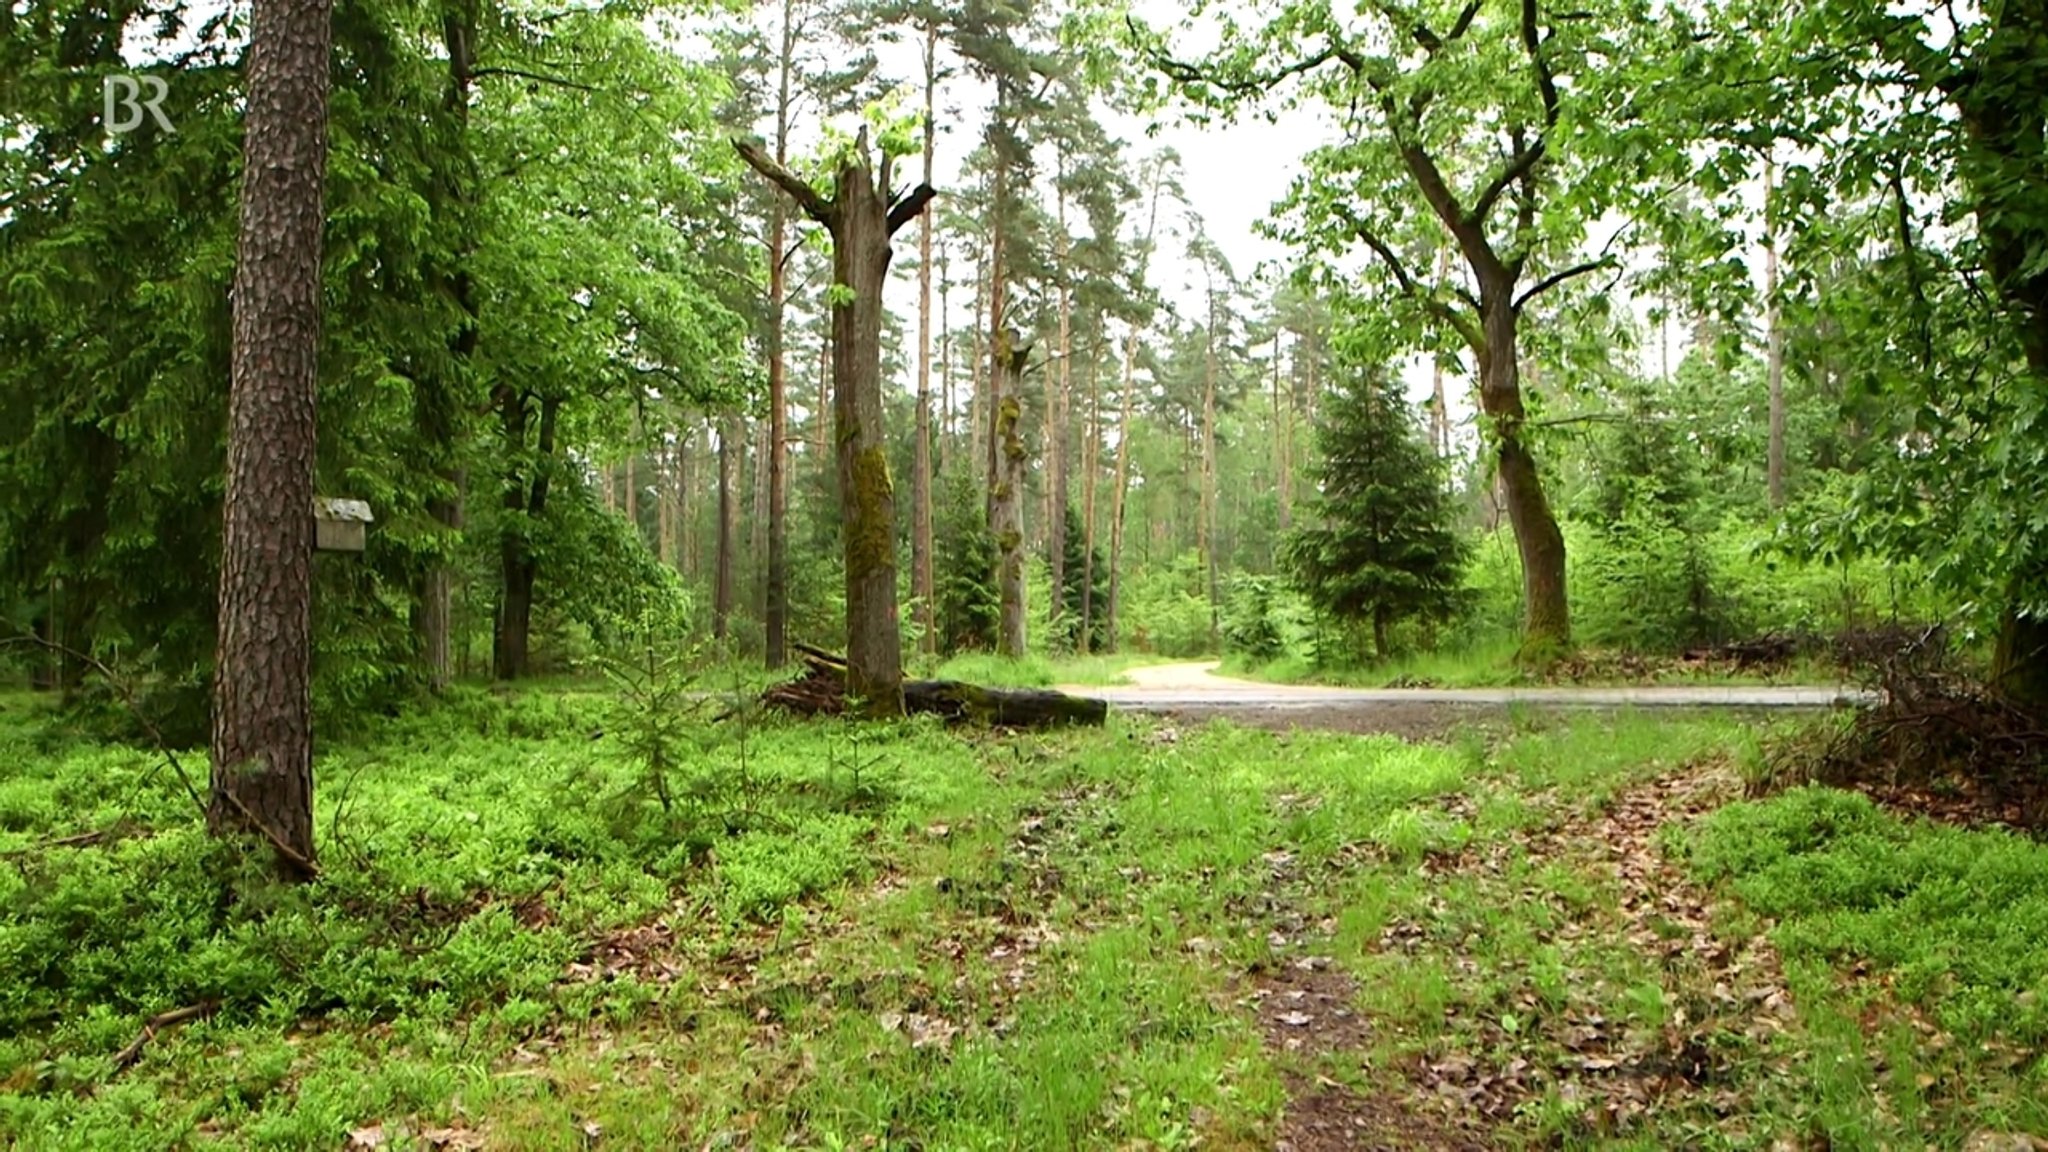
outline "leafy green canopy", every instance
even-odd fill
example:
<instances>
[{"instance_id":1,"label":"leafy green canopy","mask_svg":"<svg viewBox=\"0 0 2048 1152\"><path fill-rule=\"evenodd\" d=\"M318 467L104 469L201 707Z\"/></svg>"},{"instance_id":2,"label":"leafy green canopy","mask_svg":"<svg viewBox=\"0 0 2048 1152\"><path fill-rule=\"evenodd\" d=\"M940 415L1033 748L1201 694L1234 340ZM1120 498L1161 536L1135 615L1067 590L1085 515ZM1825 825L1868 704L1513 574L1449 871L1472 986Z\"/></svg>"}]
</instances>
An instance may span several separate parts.
<instances>
[{"instance_id":1,"label":"leafy green canopy","mask_svg":"<svg viewBox=\"0 0 2048 1152\"><path fill-rule=\"evenodd\" d=\"M379 516L365 555L320 563L315 612L321 689L353 697L402 685L413 660L409 590L437 557L487 562L428 514L428 501L453 497L452 476L469 476L469 541L489 540L507 526L488 477L551 469L560 494L581 488L580 457L625 431L636 407L721 398L734 389L744 335L730 158L707 145L723 83L651 44L633 11L591 8L544 18L515 5L468 11L477 39L467 102L454 102L440 7L391 0L337 10L320 415L319 489L368 499ZM183 4L163 12L52 3L9 14L0 67L9 77L0 109L0 490L0 610L13 623L198 682L211 658L239 132L240 44L229 22ZM646 585L647 566L609 567L573 496L513 530L545 546L540 596L586 617L611 610L580 595L607 582ZM122 39L139 40L169 86L174 134L150 126L110 139L100 132L100 77L123 71ZM559 436L551 454L532 441L484 436L477 416L504 392L559 405ZM443 408L438 427L416 419L430 394ZM467 282L475 319L453 297L457 275ZM459 356L457 334L475 324L474 348ZM197 39L171 56L181 26Z\"/></svg>"}]
</instances>

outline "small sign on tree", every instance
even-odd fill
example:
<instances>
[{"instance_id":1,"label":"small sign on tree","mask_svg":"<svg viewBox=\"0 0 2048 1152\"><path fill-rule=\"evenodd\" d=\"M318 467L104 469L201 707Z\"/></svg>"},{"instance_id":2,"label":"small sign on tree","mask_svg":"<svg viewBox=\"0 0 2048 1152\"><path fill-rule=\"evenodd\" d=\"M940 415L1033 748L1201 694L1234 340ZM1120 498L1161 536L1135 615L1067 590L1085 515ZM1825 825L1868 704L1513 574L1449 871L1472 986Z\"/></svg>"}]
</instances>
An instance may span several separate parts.
<instances>
[{"instance_id":1,"label":"small sign on tree","mask_svg":"<svg viewBox=\"0 0 2048 1152\"><path fill-rule=\"evenodd\" d=\"M368 502L352 499L320 497L314 498L315 536L316 551L327 551L359 553L365 550L367 538L367 525L374 519Z\"/></svg>"}]
</instances>

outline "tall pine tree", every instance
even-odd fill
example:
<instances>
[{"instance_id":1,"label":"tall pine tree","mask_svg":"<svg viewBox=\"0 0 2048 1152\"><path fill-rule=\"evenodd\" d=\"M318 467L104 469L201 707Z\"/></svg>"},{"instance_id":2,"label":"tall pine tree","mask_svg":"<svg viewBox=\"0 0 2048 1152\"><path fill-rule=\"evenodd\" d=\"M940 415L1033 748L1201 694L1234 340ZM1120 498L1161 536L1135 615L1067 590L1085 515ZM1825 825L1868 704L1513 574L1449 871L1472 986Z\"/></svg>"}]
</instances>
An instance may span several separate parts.
<instances>
[{"instance_id":1,"label":"tall pine tree","mask_svg":"<svg viewBox=\"0 0 2048 1152\"><path fill-rule=\"evenodd\" d=\"M1347 625L1370 625L1377 656L1388 656L1390 626L1406 619L1444 619L1456 611L1468 549L1454 528L1455 513L1439 459L1422 438L1396 382L1384 370L1352 370L1326 395L1317 432L1322 457L1315 470L1318 487L1302 526L1288 536L1282 559L1296 588L1320 611Z\"/></svg>"}]
</instances>

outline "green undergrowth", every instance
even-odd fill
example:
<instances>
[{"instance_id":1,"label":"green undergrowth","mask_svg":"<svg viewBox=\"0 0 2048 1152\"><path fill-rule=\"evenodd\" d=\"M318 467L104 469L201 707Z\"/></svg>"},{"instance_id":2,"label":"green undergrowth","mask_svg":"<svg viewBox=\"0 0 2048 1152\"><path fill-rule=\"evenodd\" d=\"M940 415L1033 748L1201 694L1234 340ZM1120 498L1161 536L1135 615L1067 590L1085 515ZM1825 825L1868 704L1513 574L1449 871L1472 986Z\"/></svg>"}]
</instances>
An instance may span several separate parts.
<instances>
[{"instance_id":1,"label":"green undergrowth","mask_svg":"<svg viewBox=\"0 0 2048 1152\"><path fill-rule=\"evenodd\" d=\"M2048 846L2004 831L1968 831L1887 813L1863 795L1824 788L1798 788L1760 802L1733 805L1714 814L1691 845L1691 866L1705 881L1726 883L1754 913L1776 922L1773 934L1789 960L1814 964L1861 963L1884 973L1886 984L1907 1003L1927 1008L1943 1028L1969 1044L2003 1040L2036 1048L2048 1043Z\"/></svg>"},{"instance_id":2,"label":"green undergrowth","mask_svg":"<svg viewBox=\"0 0 2048 1152\"><path fill-rule=\"evenodd\" d=\"M1129 683L1124 674L1131 667L1160 662L1157 658L1138 655L1116 654L1049 658L1036 653L1019 658L1002 657L987 653L964 653L946 659L931 671L930 678L959 681L993 687L1044 688L1060 685L1106 686Z\"/></svg>"},{"instance_id":3,"label":"green undergrowth","mask_svg":"<svg viewBox=\"0 0 2048 1152\"><path fill-rule=\"evenodd\" d=\"M2039 1041L2040 962L2023 947L2042 928L2041 850L2017 840L1902 825L1861 802L1819 792L1729 808L1692 833L1670 827L1630 852L1684 851L1695 876L1733 897L1712 919L1732 947L1774 925L1796 1011L1778 1036L1741 1032L1715 973L1671 966L1655 946L1695 897L1663 886L1659 916L1632 925L1602 825L1641 786L1727 760L1746 735L1735 721L1660 713L1556 716L1524 710L1446 743L1114 719L1108 728L1012 739L936 726L690 720L663 804L622 750L618 715L601 692L458 692L439 708L378 723L326 748L318 766L322 880L282 889L206 841L175 772L152 753L82 741L22 697L0 699L0 1144L39 1149L438 1147L1269 1149L1286 1137L1287 1082L1343 1084L1385 1116L1481 1117L1498 1146L1839 1147L1959 1146L1975 1125L2039 1132L2037 1073L1988 1053ZM1355 1048L1292 1052L1264 1040L1253 984L1313 960L1348 975L1365 1027ZM1604 1101L1687 1031L1700 1033L1713 1070L1705 1088L1611 1116ZM126 1071L112 1065L151 1014L204 1001L218 1012L158 1034ZM49 840L98 829L104 841L61 848Z\"/></svg>"}]
</instances>

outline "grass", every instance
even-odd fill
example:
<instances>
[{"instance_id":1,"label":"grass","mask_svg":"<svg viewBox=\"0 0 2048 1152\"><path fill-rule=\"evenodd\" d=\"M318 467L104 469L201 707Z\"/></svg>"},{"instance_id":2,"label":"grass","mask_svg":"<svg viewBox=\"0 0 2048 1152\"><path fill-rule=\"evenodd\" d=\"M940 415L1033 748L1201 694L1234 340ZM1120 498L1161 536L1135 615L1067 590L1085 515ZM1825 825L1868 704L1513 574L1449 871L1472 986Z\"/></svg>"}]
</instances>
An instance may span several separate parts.
<instances>
[{"instance_id":1,"label":"grass","mask_svg":"<svg viewBox=\"0 0 2048 1152\"><path fill-rule=\"evenodd\" d=\"M962 681L986 686L1022 688L1044 688L1058 685L1107 686L1129 683L1124 674L1129 668L1162 662L1158 658L1135 654L1114 654L1050 658L1035 653L1019 658L1002 657L987 653L969 653L954 656L937 665L930 674L932 678Z\"/></svg>"},{"instance_id":2,"label":"grass","mask_svg":"<svg viewBox=\"0 0 2048 1152\"><path fill-rule=\"evenodd\" d=\"M1282 1136L1288 1092L1325 1080L1437 1123L1482 1115L1502 1146L1957 1148L1978 1128L2048 1134L2040 1040L2048 850L2015 838L1902 823L1852 797L1801 791L1659 830L1635 798L1658 782L1724 761L1745 733L1727 719L1533 714L1447 744L1116 721L1106 729L1004 740L920 722L871 727L770 721L694 727L665 811L616 744L622 720L601 693L460 692L436 710L377 723L320 760L321 881L283 890L207 841L174 774L154 754L85 740L23 697L0 698L0 1143L29 1149L336 1148L371 1130L391 1148L777 1147L802 1148L1271 1148ZM1295 1052L1266 1042L1251 986L1312 956L1333 964L1369 1026L1357 1048ZM1711 1054L1712 1076L1640 1096L1630 1069L1667 1052L1677 1036ZM151 1013L203 1000L220 1011L157 1036L125 1072L111 1062ZM1798 1011L1759 1032L1748 991L1776 980ZM1783 977L1749 950L1766 932L1783 953ZM81 848L46 841L97 828L120 834ZM1703 969L1695 932L1737 957Z\"/></svg>"}]
</instances>

